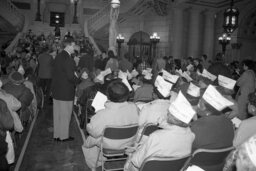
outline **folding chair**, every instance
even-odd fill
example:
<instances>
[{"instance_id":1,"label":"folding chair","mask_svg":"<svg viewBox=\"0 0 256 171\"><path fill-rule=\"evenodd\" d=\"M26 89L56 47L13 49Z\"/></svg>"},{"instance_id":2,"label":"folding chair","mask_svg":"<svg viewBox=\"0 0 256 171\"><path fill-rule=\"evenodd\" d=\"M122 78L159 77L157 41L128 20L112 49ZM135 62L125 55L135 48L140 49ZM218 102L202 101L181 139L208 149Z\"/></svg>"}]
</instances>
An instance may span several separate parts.
<instances>
[{"instance_id":1,"label":"folding chair","mask_svg":"<svg viewBox=\"0 0 256 171\"><path fill-rule=\"evenodd\" d=\"M158 124L149 123L145 125L141 133L141 136L139 137L138 142L140 142L143 137L144 136L148 136L155 131L159 130L160 129L161 129Z\"/></svg>"},{"instance_id":2,"label":"folding chair","mask_svg":"<svg viewBox=\"0 0 256 171\"><path fill-rule=\"evenodd\" d=\"M109 171L119 170L123 170L125 162L126 162L127 156L125 153L125 146L124 149L113 149L105 148L104 146L106 139L115 140L119 141L127 139L131 139L131 144L128 145L130 145L134 143L136 135L138 129L138 125L130 125L126 126L107 126L104 131L101 144L101 155L100 155L102 163L102 171L106 170Z\"/></svg>"},{"instance_id":3,"label":"folding chair","mask_svg":"<svg viewBox=\"0 0 256 171\"><path fill-rule=\"evenodd\" d=\"M80 122L80 128L85 129L86 129L87 122L88 124L91 118L95 113L95 111L94 107L91 106L93 99L89 99L86 101L86 105L85 106L81 106L80 104L80 116L79 114Z\"/></svg>"},{"instance_id":4,"label":"folding chair","mask_svg":"<svg viewBox=\"0 0 256 171\"><path fill-rule=\"evenodd\" d=\"M180 157L181 158L167 157L150 157L144 160L141 167L140 167L139 171L180 171L180 170L184 165L184 163L188 160L189 156L188 154L188 156Z\"/></svg>"},{"instance_id":5,"label":"folding chair","mask_svg":"<svg viewBox=\"0 0 256 171\"><path fill-rule=\"evenodd\" d=\"M225 163L225 160L227 156L234 148L235 147L227 147L229 148L217 149L199 149L194 152L191 157L186 163L183 168L183 170L186 170L189 166L194 165L198 166L203 169L207 171L222 171L223 168Z\"/></svg>"}]
</instances>

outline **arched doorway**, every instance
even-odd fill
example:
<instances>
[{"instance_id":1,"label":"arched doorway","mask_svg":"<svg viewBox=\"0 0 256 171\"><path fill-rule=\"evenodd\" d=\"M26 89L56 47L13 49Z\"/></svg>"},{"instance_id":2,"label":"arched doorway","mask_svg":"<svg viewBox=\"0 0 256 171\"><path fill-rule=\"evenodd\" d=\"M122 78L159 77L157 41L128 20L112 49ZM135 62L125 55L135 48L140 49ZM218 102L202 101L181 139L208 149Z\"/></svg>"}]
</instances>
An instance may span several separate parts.
<instances>
[{"instance_id":1,"label":"arched doorway","mask_svg":"<svg viewBox=\"0 0 256 171\"><path fill-rule=\"evenodd\" d=\"M130 61L134 61L134 58L138 57L146 60L149 62L150 62L152 61L151 56L151 48L150 37L148 33L141 31L134 33L129 40L127 44L128 46L128 52L130 57Z\"/></svg>"}]
</instances>

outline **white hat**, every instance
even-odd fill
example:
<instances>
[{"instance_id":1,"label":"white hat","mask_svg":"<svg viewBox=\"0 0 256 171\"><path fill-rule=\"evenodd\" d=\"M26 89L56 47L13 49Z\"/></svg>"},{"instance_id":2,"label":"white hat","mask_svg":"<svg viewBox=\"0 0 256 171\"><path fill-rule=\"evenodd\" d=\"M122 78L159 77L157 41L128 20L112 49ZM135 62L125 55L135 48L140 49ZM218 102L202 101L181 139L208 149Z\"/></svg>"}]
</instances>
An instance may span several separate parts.
<instances>
[{"instance_id":1,"label":"white hat","mask_svg":"<svg viewBox=\"0 0 256 171\"><path fill-rule=\"evenodd\" d=\"M152 72L151 74L152 69L148 68L148 69L142 71L142 75L144 75L144 78L148 80L151 80L152 78Z\"/></svg>"},{"instance_id":2,"label":"white hat","mask_svg":"<svg viewBox=\"0 0 256 171\"><path fill-rule=\"evenodd\" d=\"M182 73L182 77L183 77L189 82L193 81L193 80L190 76L188 71L186 71Z\"/></svg>"},{"instance_id":3,"label":"white hat","mask_svg":"<svg viewBox=\"0 0 256 171\"><path fill-rule=\"evenodd\" d=\"M22 65L20 65L18 69L18 72L23 75L25 74L25 71Z\"/></svg>"},{"instance_id":4,"label":"white hat","mask_svg":"<svg viewBox=\"0 0 256 171\"><path fill-rule=\"evenodd\" d=\"M125 73L120 70L118 73L118 78L123 79L127 79L128 76L127 73Z\"/></svg>"},{"instance_id":5,"label":"white hat","mask_svg":"<svg viewBox=\"0 0 256 171\"><path fill-rule=\"evenodd\" d=\"M195 165L191 165L193 166L189 166L186 170L187 171L206 171L201 168Z\"/></svg>"},{"instance_id":6,"label":"white hat","mask_svg":"<svg viewBox=\"0 0 256 171\"><path fill-rule=\"evenodd\" d=\"M130 80L134 77L133 76L127 69L126 75L127 73L127 79Z\"/></svg>"},{"instance_id":7,"label":"white hat","mask_svg":"<svg viewBox=\"0 0 256 171\"><path fill-rule=\"evenodd\" d=\"M133 69L131 73L132 77L136 77L139 73L134 69Z\"/></svg>"},{"instance_id":8,"label":"white hat","mask_svg":"<svg viewBox=\"0 0 256 171\"><path fill-rule=\"evenodd\" d=\"M244 145L245 145L246 153L247 151L248 156L255 167L256 167L256 137L255 135L252 137L247 141L246 141Z\"/></svg>"},{"instance_id":9,"label":"white hat","mask_svg":"<svg viewBox=\"0 0 256 171\"><path fill-rule=\"evenodd\" d=\"M218 77L214 75L209 72L205 69L204 69L201 75L204 77L208 78L212 81L213 81Z\"/></svg>"},{"instance_id":10,"label":"white hat","mask_svg":"<svg viewBox=\"0 0 256 171\"><path fill-rule=\"evenodd\" d=\"M189 64L186 68L188 71L193 69L194 66L191 64Z\"/></svg>"},{"instance_id":11,"label":"white hat","mask_svg":"<svg viewBox=\"0 0 256 171\"><path fill-rule=\"evenodd\" d=\"M88 78L88 75L86 71L85 70L82 74L81 78L86 79Z\"/></svg>"},{"instance_id":12,"label":"white hat","mask_svg":"<svg viewBox=\"0 0 256 171\"><path fill-rule=\"evenodd\" d=\"M162 76L164 79L173 83L176 83L179 77L180 76L170 74L170 73L163 69L162 70L161 72L163 73L163 76Z\"/></svg>"},{"instance_id":13,"label":"white hat","mask_svg":"<svg viewBox=\"0 0 256 171\"><path fill-rule=\"evenodd\" d=\"M159 76L157 76L157 77L154 84L157 89L164 97L168 97L170 95L170 91L172 88L173 84L168 82L163 79L163 77Z\"/></svg>"},{"instance_id":14,"label":"white hat","mask_svg":"<svg viewBox=\"0 0 256 171\"><path fill-rule=\"evenodd\" d=\"M189 82L193 80L190 76L189 72L187 71L183 72L180 68L179 70L176 70L176 73L180 75L180 76L184 78Z\"/></svg>"},{"instance_id":15,"label":"white hat","mask_svg":"<svg viewBox=\"0 0 256 171\"><path fill-rule=\"evenodd\" d=\"M101 71L101 75L104 77L112 72L110 68L105 69L107 70Z\"/></svg>"},{"instance_id":16,"label":"white hat","mask_svg":"<svg viewBox=\"0 0 256 171\"><path fill-rule=\"evenodd\" d=\"M236 83L236 81L227 77L220 75L218 75L218 81L219 85L223 87L228 89L233 90L234 87Z\"/></svg>"},{"instance_id":17,"label":"white hat","mask_svg":"<svg viewBox=\"0 0 256 171\"><path fill-rule=\"evenodd\" d=\"M120 78L125 85L126 85L130 92L131 90L132 92L132 88L130 84L127 79L128 77L127 71L126 73L121 71L121 69L118 74L118 78Z\"/></svg>"},{"instance_id":18,"label":"white hat","mask_svg":"<svg viewBox=\"0 0 256 171\"><path fill-rule=\"evenodd\" d=\"M227 107L230 106L234 105L235 104L224 97L218 92L214 86L211 85L210 84L204 93L202 98L209 104L215 108L216 110L221 111Z\"/></svg>"},{"instance_id":19,"label":"white hat","mask_svg":"<svg viewBox=\"0 0 256 171\"><path fill-rule=\"evenodd\" d=\"M188 94L194 97L200 97L200 88L192 83L190 81L190 84L187 90L187 94Z\"/></svg>"},{"instance_id":20,"label":"white hat","mask_svg":"<svg viewBox=\"0 0 256 171\"><path fill-rule=\"evenodd\" d=\"M183 122L187 124L189 123L196 113L189 102L188 101L182 93L181 91L180 91L177 97L174 101L170 106L169 108L169 112L178 119Z\"/></svg>"}]
</instances>

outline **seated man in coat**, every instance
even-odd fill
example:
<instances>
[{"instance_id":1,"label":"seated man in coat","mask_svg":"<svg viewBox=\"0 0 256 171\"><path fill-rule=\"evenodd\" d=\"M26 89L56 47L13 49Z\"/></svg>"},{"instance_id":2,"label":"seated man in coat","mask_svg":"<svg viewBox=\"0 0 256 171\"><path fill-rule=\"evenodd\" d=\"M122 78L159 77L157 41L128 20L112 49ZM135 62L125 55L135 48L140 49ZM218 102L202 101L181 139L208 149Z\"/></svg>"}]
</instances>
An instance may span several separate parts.
<instances>
[{"instance_id":1,"label":"seated man in coat","mask_svg":"<svg viewBox=\"0 0 256 171\"><path fill-rule=\"evenodd\" d=\"M28 121L30 114L27 110L31 103L33 99L33 95L31 91L23 84L24 80L23 75L18 72L14 71L16 72L12 72L9 76L9 82L4 85L3 86L3 91L4 89L7 93L11 94L21 102L21 108L22 112L24 112L21 117L22 117L21 119L26 122L27 121Z\"/></svg>"},{"instance_id":2,"label":"seated man in coat","mask_svg":"<svg viewBox=\"0 0 256 171\"><path fill-rule=\"evenodd\" d=\"M195 140L193 143L193 151L200 148L209 149L215 149L231 147L234 136L234 131L232 122L227 118L225 116L221 111L227 107L232 106L234 103L224 97L218 92L214 86L209 85L199 102L197 112L200 118L191 124L191 129L195 135Z\"/></svg>"},{"instance_id":3,"label":"seated man in coat","mask_svg":"<svg viewBox=\"0 0 256 171\"><path fill-rule=\"evenodd\" d=\"M87 126L87 130L89 134L89 136L84 144L83 149L85 154L85 159L87 164L92 170L96 170L96 166L100 166L100 161L98 161L98 156L100 152L100 146L101 138L103 134L104 130L107 125L122 126L134 124L138 124L138 110L137 106L133 103L127 101L129 95L129 91L125 84L118 80L115 80L108 85L106 93L109 101L105 102L105 109L100 110L96 112L96 114L92 117L90 122ZM109 140L107 144L108 149L109 148L121 149L132 144L135 139L128 139L121 142L119 141Z\"/></svg>"},{"instance_id":4,"label":"seated man in coat","mask_svg":"<svg viewBox=\"0 0 256 171\"><path fill-rule=\"evenodd\" d=\"M141 167L143 162L146 158L155 156L162 157L185 157L191 153L192 144L194 140L195 136L193 132L189 129L189 123L193 117L196 113L190 104L181 92L179 92L178 96L170 106L169 108L167 117L160 123L161 130L158 130L152 133L146 141L141 144L135 146L129 149L128 153L131 152L129 159L128 159L124 169L126 171L137 171ZM135 150L133 153L133 149Z\"/></svg>"},{"instance_id":5,"label":"seated man in coat","mask_svg":"<svg viewBox=\"0 0 256 171\"><path fill-rule=\"evenodd\" d=\"M8 93L6 93L2 88L1 90L2 85L2 81L0 79L0 99L4 100L5 101L10 112L14 122L14 130L17 132L21 132L23 131L23 127L19 116L18 117L17 111L20 109L21 105L20 101L19 101L12 95Z\"/></svg>"}]
</instances>

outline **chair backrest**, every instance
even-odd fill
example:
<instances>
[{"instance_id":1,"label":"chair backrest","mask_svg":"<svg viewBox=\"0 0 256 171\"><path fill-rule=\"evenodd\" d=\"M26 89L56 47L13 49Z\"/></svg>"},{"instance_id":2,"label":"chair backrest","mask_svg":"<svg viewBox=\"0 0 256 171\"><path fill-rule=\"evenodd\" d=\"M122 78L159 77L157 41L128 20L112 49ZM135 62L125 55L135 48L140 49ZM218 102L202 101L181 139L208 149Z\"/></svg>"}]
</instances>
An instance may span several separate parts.
<instances>
[{"instance_id":1,"label":"chair backrest","mask_svg":"<svg viewBox=\"0 0 256 171\"><path fill-rule=\"evenodd\" d=\"M195 151L192 155L192 157L188 165L196 165L207 171L214 170L218 170L223 168L227 155L235 148L233 147L227 147L229 148L217 149L199 149Z\"/></svg>"},{"instance_id":2,"label":"chair backrest","mask_svg":"<svg viewBox=\"0 0 256 171\"><path fill-rule=\"evenodd\" d=\"M104 130L103 137L105 138L117 140L122 139L126 139L134 137L136 134L138 129L138 125L136 124L132 125L120 126L107 126Z\"/></svg>"},{"instance_id":3,"label":"chair backrest","mask_svg":"<svg viewBox=\"0 0 256 171\"><path fill-rule=\"evenodd\" d=\"M144 160L142 165L139 170L140 171L180 171L180 170L189 157L190 156L185 156L180 158L168 157L150 157Z\"/></svg>"},{"instance_id":4,"label":"chair backrest","mask_svg":"<svg viewBox=\"0 0 256 171\"><path fill-rule=\"evenodd\" d=\"M144 127L144 128L142 132L142 135L144 135L148 136L155 131L161 129L158 124L154 124L150 123L148 124Z\"/></svg>"}]
</instances>

